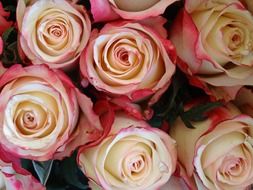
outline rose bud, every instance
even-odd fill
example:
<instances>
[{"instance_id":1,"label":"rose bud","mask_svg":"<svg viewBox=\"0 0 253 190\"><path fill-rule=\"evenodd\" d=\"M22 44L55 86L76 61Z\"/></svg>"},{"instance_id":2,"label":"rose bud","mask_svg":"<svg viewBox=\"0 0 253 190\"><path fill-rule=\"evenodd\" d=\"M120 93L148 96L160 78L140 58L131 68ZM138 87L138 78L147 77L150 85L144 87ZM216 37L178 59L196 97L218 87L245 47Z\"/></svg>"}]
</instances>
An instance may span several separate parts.
<instances>
[{"instance_id":1,"label":"rose bud","mask_svg":"<svg viewBox=\"0 0 253 190\"><path fill-rule=\"evenodd\" d=\"M212 1L194 1L186 0L184 9L180 13L177 18L172 27L171 39L176 47L178 55L182 61L179 61L179 65L183 71L187 73L191 81L191 83L204 89L208 94L213 96L213 99L224 99L227 101L235 98L235 96L239 89L244 85L252 85L253 81L253 52L253 46L252 42L253 38L253 18L250 12L238 1L232 1L224 0L220 2Z\"/></svg>"},{"instance_id":2,"label":"rose bud","mask_svg":"<svg viewBox=\"0 0 253 190\"><path fill-rule=\"evenodd\" d=\"M223 190L239 190L246 189L253 181L253 118L247 115L243 115L233 104L228 104L212 110L207 113L207 120L191 122L195 128L191 129L186 127L182 120L179 117L171 128L170 133L171 137L175 139L177 143L178 159L179 161L185 169L188 177L194 177L197 183L198 189ZM192 189L196 189L193 186Z\"/></svg>"},{"instance_id":3,"label":"rose bud","mask_svg":"<svg viewBox=\"0 0 253 190\"><path fill-rule=\"evenodd\" d=\"M178 0L137 0L139 1L131 0L92 0L91 2L90 0L92 14L95 21L96 22L112 20L119 18L128 19L139 20L160 15L163 14L166 8Z\"/></svg>"},{"instance_id":4,"label":"rose bud","mask_svg":"<svg viewBox=\"0 0 253 190\"><path fill-rule=\"evenodd\" d=\"M35 65L22 68L22 65L14 65L5 72L0 79L0 138L0 142L5 150L19 157L42 161L50 159L61 159L69 155L79 146L92 141L99 137L102 130L98 116L92 110L92 104L91 100L79 92L68 77L62 71L50 69L45 65ZM80 112L78 102L80 105Z\"/></svg>"},{"instance_id":5,"label":"rose bud","mask_svg":"<svg viewBox=\"0 0 253 190\"><path fill-rule=\"evenodd\" d=\"M91 147L84 147L79 149L78 160L81 169L90 181L90 187L93 189L103 189L107 190L126 189L144 190L149 189L157 189L167 183L176 168L176 162L177 158L175 141L169 137L170 136L158 129L150 127L147 123L141 120L137 120L123 113L117 113L109 135L98 144Z\"/></svg>"},{"instance_id":6,"label":"rose bud","mask_svg":"<svg viewBox=\"0 0 253 190\"><path fill-rule=\"evenodd\" d=\"M44 187L27 171L21 167L20 162L19 160L12 155L11 155L7 153L0 147L0 189L3 190L24 190L28 189L37 190L45 190L45 187Z\"/></svg>"},{"instance_id":7,"label":"rose bud","mask_svg":"<svg viewBox=\"0 0 253 190\"><path fill-rule=\"evenodd\" d=\"M174 46L166 38L167 34L163 27L166 20L161 17L156 17L158 18L143 21L141 23L121 22L122 21L106 24L104 27L99 33L94 30L91 38L85 50L82 54L80 60L80 69L85 81L86 77L89 81L97 90L105 92L110 95L115 96L126 95L133 101L137 101L151 96L152 95L156 94L152 101L156 101L158 98L168 87L175 70L175 66L170 58L168 53L175 57ZM155 25L157 30L153 30L150 26Z\"/></svg>"},{"instance_id":8,"label":"rose bud","mask_svg":"<svg viewBox=\"0 0 253 190\"><path fill-rule=\"evenodd\" d=\"M60 68L66 70L70 69L74 67L81 52L85 47L90 36L91 24L87 12L83 6L67 0L39 0L31 1L19 0L17 8L17 18L18 28L20 33L19 38L20 48L20 52L23 52L31 60L32 64L41 64L43 63L48 65L52 68Z\"/></svg>"}]
</instances>

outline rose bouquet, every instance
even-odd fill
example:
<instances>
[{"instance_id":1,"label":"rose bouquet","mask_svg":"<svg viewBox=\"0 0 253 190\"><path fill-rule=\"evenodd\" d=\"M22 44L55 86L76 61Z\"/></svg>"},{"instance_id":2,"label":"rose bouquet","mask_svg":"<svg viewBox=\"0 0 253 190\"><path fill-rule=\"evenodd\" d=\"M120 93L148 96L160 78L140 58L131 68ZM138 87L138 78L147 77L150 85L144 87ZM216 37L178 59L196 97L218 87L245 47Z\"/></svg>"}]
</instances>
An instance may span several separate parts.
<instances>
[{"instance_id":1,"label":"rose bouquet","mask_svg":"<svg viewBox=\"0 0 253 190\"><path fill-rule=\"evenodd\" d=\"M253 183L253 6L252 0L18 0L14 1L0 0L0 189L9 190L82 190L86 189L101 190L250 190Z\"/></svg>"}]
</instances>

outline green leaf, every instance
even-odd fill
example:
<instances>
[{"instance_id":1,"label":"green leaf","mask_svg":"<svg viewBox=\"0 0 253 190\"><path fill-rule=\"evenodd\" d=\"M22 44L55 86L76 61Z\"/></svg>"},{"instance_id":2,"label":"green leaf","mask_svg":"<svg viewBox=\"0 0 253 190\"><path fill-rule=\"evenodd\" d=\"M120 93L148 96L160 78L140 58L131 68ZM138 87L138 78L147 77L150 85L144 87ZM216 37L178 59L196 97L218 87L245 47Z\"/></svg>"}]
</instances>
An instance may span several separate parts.
<instances>
[{"instance_id":1,"label":"green leaf","mask_svg":"<svg viewBox=\"0 0 253 190\"><path fill-rule=\"evenodd\" d=\"M50 175L53 163L53 160L49 160L49 161L42 162L32 161L34 169L36 172L40 180L41 184L43 184L45 186L49 177L49 175Z\"/></svg>"},{"instance_id":2,"label":"green leaf","mask_svg":"<svg viewBox=\"0 0 253 190\"><path fill-rule=\"evenodd\" d=\"M87 189L90 187L86 184L85 184L81 182L86 182L86 180L82 180L82 181L80 179L78 174L84 175L79 169L76 162L76 154L73 154L72 157L65 159L62 164L63 174L64 178L68 184L69 184L80 189Z\"/></svg>"},{"instance_id":3,"label":"green leaf","mask_svg":"<svg viewBox=\"0 0 253 190\"><path fill-rule=\"evenodd\" d=\"M15 29L14 27L12 27L8 28L2 35L2 38L5 43L7 42L9 38L13 31L14 33Z\"/></svg>"},{"instance_id":4,"label":"green leaf","mask_svg":"<svg viewBox=\"0 0 253 190\"><path fill-rule=\"evenodd\" d=\"M185 123L186 127L194 129L193 128L195 127L191 124L191 120L192 121L196 122L205 120L207 116L206 115L207 112L222 105L222 103L220 102L209 102L204 104L200 104L198 105L193 107L187 111L181 113L180 116L183 122Z\"/></svg>"},{"instance_id":5,"label":"green leaf","mask_svg":"<svg viewBox=\"0 0 253 190\"><path fill-rule=\"evenodd\" d=\"M12 5L11 5L4 7L5 12L6 11L15 12L16 11L16 7Z\"/></svg>"}]
</instances>

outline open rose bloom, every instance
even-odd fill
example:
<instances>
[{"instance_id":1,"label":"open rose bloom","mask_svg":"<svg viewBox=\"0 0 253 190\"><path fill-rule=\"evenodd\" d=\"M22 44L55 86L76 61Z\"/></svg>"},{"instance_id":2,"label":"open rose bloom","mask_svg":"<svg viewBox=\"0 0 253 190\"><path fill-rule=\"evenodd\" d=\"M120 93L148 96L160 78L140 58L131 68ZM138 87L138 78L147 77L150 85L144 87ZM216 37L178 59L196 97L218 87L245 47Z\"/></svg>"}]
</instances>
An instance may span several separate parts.
<instances>
[{"instance_id":1,"label":"open rose bloom","mask_svg":"<svg viewBox=\"0 0 253 190\"><path fill-rule=\"evenodd\" d=\"M91 3L91 10L95 21L97 22L102 21L106 21L115 19L119 18L128 19L139 20L160 15L164 12L166 8L177 0L137 0L139 1L131 0L92 0Z\"/></svg>"},{"instance_id":2,"label":"open rose bloom","mask_svg":"<svg viewBox=\"0 0 253 190\"><path fill-rule=\"evenodd\" d=\"M185 126L181 119L178 119L172 127L170 131L171 137L175 139L177 143L178 159L186 171L187 176L195 178L198 189L202 189L219 190L240 190L245 189L253 182L253 118L247 115L243 115L234 105L230 104L218 108L208 113L208 119L200 122L191 122L196 129L190 129Z\"/></svg>"},{"instance_id":3,"label":"open rose bloom","mask_svg":"<svg viewBox=\"0 0 253 190\"><path fill-rule=\"evenodd\" d=\"M165 133L158 129L153 128L143 121L135 119L122 113L117 113L109 135L101 142L95 146L87 148L88 147L81 148L79 152L78 161L81 168L84 173L90 180L90 185L93 189L98 188L98 189L115 190L120 189L124 190L131 189L139 190L154 189L158 189L168 181L175 170L177 157L176 150L175 141L172 139Z\"/></svg>"},{"instance_id":4,"label":"open rose bloom","mask_svg":"<svg viewBox=\"0 0 253 190\"><path fill-rule=\"evenodd\" d=\"M31 60L32 64L40 64L44 63L48 65L52 68L71 69L75 64L77 59L87 43L90 35L91 25L89 18L84 6L75 4L74 2L66 0L31 0L27 1L23 0L19 0L17 10L17 23L20 34L19 36L20 50L24 52L27 57Z\"/></svg>"},{"instance_id":5,"label":"open rose bloom","mask_svg":"<svg viewBox=\"0 0 253 190\"><path fill-rule=\"evenodd\" d=\"M99 33L95 29L93 32L89 43L82 55L80 59L80 68L83 78L88 80L97 90L105 92L113 96L125 95L134 101L142 99L152 95L157 94L152 101L156 101L158 98L168 87L175 70L175 66L169 55L175 58L175 52L174 47L169 40L166 40L167 34L163 27L166 20L161 17L156 17L158 18L146 20L141 22L128 22L120 21L106 24ZM149 26L156 25L157 29L156 32Z\"/></svg>"},{"instance_id":6,"label":"open rose bloom","mask_svg":"<svg viewBox=\"0 0 253 190\"><path fill-rule=\"evenodd\" d=\"M42 186L29 172L22 168L21 169L20 163L18 159L14 158L14 156L7 153L0 147L0 189L3 190L23 190L27 189L38 190L45 190L45 187Z\"/></svg>"},{"instance_id":7,"label":"open rose bloom","mask_svg":"<svg viewBox=\"0 0 253 190\"><path fill-rule=\"evenodd\" d=\"M56 70L52 70L44 65L29 66L24 68L20 65L14 65L4 73L0 79L0 114L0 141L4 149L20 157L43 161L54 158L60 159L65 156L69 156L78 146L89 142L99 137L101 129L99 119L92 110L92 103L89 98L79 92L75 87L67 76L63 72ZM88 133L96 130L96 135ZM79 113L79 104L81 108Z\"/></svg>"},{"instance_id":8,"label":"open rose bloom","mask_svg":"<svg viewBox=\"0 0 253 190\"><path fill-rule=\"evenodd\" d=\"M229 1L225 0L221 1L208 0L196 1L186 0L184 9L179 14L172 27L171 39L176 47L178 55L182 61L180 63L181 68L186 72L194 85L204 88L207 93L218 99L232 100L242 85L253 85L253 42L253 18L251 13L238 1Z\"/></svg>"}]
</instances>

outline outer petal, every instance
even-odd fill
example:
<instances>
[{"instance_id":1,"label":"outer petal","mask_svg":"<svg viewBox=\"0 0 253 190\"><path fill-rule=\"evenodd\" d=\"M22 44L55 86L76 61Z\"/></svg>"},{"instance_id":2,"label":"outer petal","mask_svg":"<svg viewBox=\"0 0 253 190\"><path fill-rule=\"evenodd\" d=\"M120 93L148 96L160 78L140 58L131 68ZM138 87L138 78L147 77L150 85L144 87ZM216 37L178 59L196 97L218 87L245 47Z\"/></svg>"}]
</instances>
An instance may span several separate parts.
<instances>
[{"instance_id":1,"label":"outer petal","mask_svg":"<svg viewBox=\"0 0 253 190\"><path fill-rule=\"evenodd\" d=\"M2 147L0 147L0 167L5 179L5 184L7 189L23 190L28 189L41 190L45 190L46 188L41 185L31 174L20 166L19 159L15 158L13 155L9 154L2 149Z\"/></svg>"},{"instance_id":2,"label":"outer petal","mask_svg":"<svg viewBox=\"0 0 253 190\"><path fill-rule=\"evenodd\" d=\"M99 140L103 135L104 130L103 129L99 121L100 121L98 115L95 114L93 110L93 104L91 100L83 94L77 89L76 90L76 94L80 108L81 108L81 112L79 116L79 120L74 132L70 135L66 143L65 148L66 149L60 148L64 150L63 151L54 155L54 159L61 159L67 156L70 156L74 150L76 150L79 146L88 144L93 143Z\"/></svg>"},{"instance_id":3,"label":"outer petal","mask_svg":"<svg viewBox=\"0 0 253 190\"><path fill-rule=\"evenodd\" d=\"M91 2L90 0L91 6L91 11L95 22L108 21L118 19L119 17L113 10L111 7L110 3L106 0L92 0Z\"/></svg>"},{"instance_id":4,"label":"outer petal","mask_svg":"<svg viewBox=\"0 0 253 190\"><path fill-rule=\"evenodd\" d=\"M192 19L188 13L183 9L182 9L173 24L171 33L170 38L174 45L175 45L178 56L184 61L187 62L190 69L192 73L196 73L201 65L201 60L197 59L196 52L195 54L196 46L196 45L198 41L199 33Z\"/></svg>"},{"instance_id":5,"label":"outer petal","mask_svg":"<svg viewBox=\"0 0 253 190\"><path fill-rule=\"evenodd\" d=\"M160 0L153 6L143 11L135 12L129 12L121 10L113 6L114 7L112 7L115 12L123 18L126 19L141 20L150 17L154 17L163 14L166 8L170 5L177 1L178 0Z\"/></svg>"}]
</instances>

